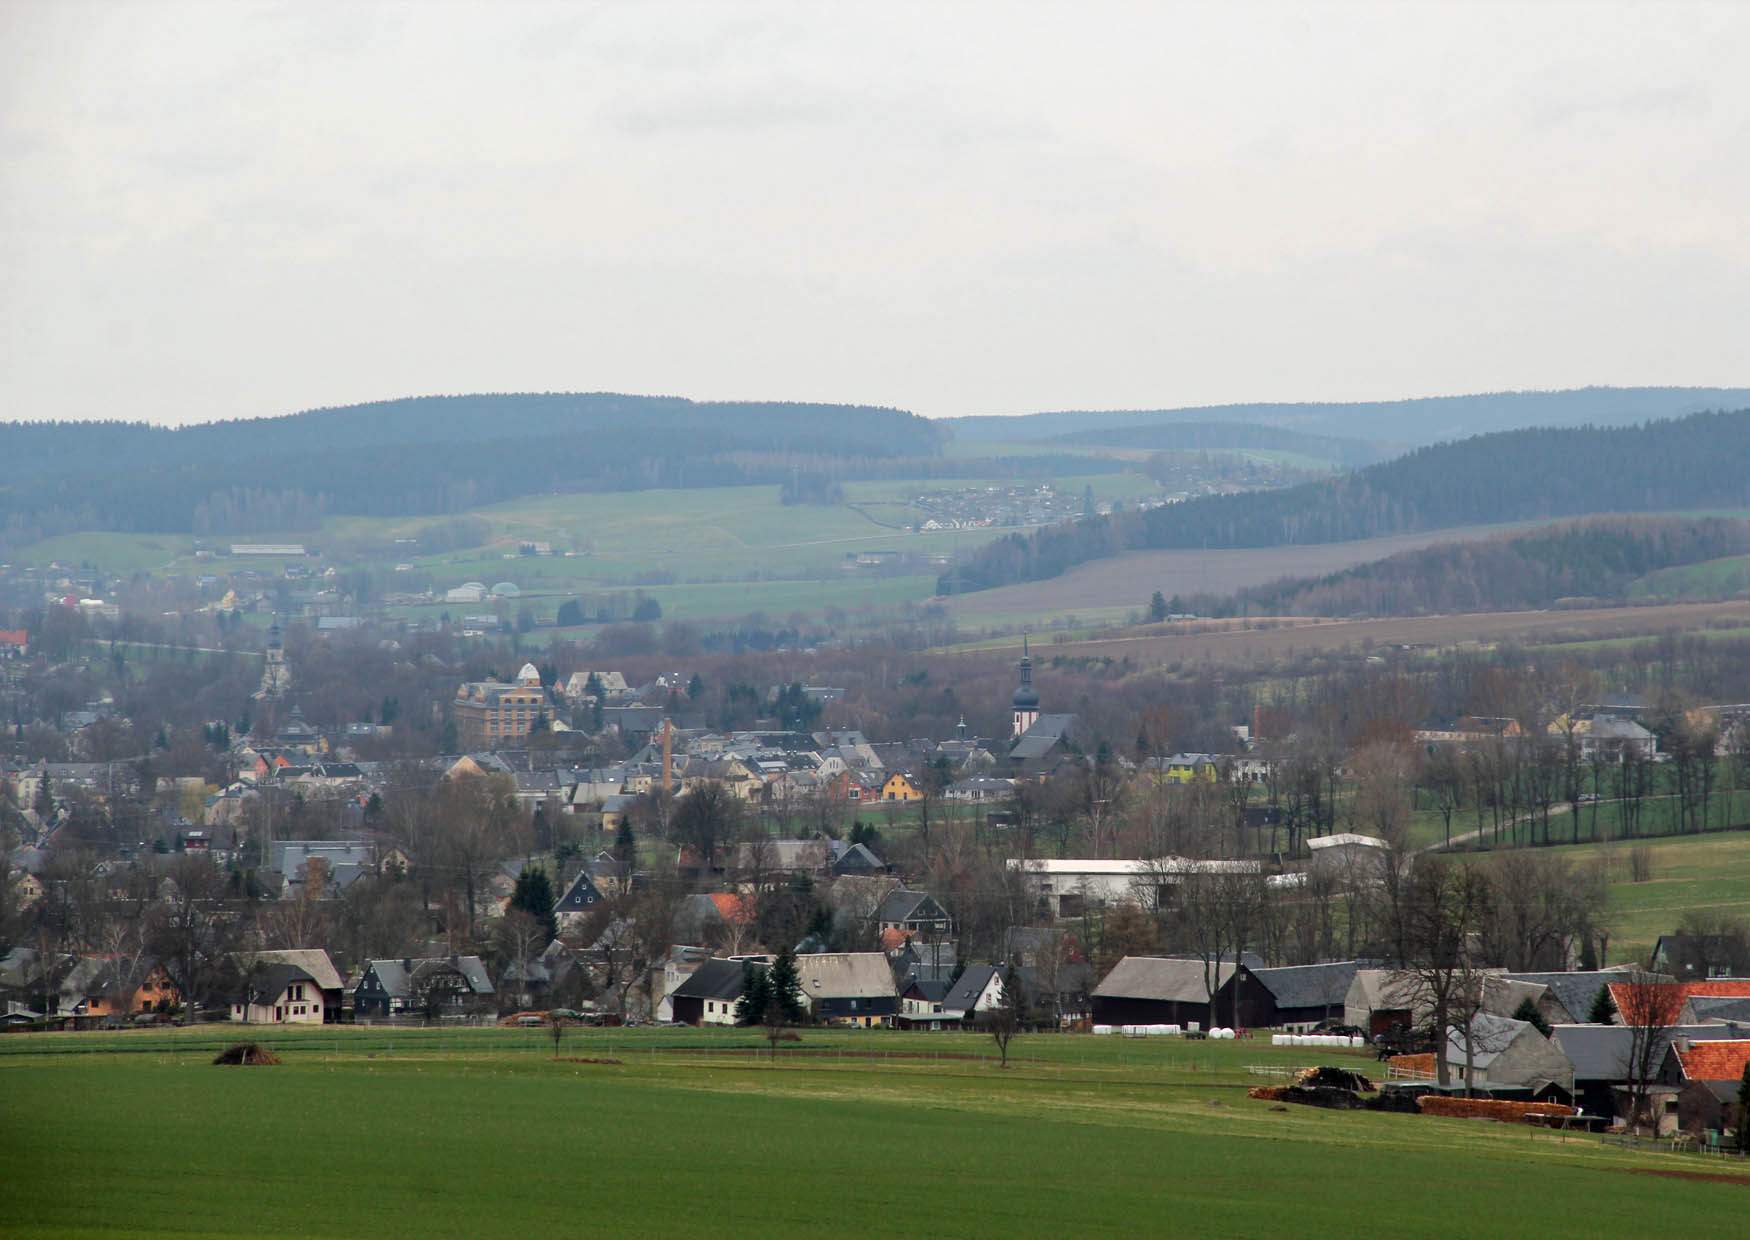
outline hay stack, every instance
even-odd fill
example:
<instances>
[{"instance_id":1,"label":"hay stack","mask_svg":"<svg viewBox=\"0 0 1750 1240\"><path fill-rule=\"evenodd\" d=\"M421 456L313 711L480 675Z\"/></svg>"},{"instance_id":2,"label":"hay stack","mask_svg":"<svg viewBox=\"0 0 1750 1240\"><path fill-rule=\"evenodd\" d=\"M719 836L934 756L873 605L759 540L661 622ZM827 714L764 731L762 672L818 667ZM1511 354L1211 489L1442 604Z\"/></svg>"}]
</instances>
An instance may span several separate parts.
<instances>
[{"instance_id":1,"label":"hay stack","mask_svg":"<svg viewBox=\"0 0 1750 1240\"><path fill-rule=\"evenodd\" d=\"M219 1053L212 1062L217 1065L267 1066L281 1064L280 1058L272 1052L258 1043L250 1042L236 1044Z\"/></svg>"}]
</instances>

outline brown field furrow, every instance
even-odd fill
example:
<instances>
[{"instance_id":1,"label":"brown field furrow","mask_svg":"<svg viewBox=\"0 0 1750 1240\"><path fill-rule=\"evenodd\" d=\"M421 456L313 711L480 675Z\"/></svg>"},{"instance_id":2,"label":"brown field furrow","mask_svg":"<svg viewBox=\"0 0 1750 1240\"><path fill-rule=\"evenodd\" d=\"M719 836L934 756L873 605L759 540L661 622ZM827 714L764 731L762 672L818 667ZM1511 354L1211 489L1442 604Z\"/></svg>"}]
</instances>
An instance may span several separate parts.
<instances>
[{"instance_id":1,"label":"brown field furrow","mask_svg":"<svg viewBox=\"0 0 1750 1240\"><path fill-rule=\"evenodd\" d=\"M1312 623L1287 622L1285 627L1176 634L1153 632L1143 635L1051 644L1051 655L1126 658L1145 664L1206 660L1241 664L1278 659L1293 654L1369 647L1445 648L1467 643L1496 643L1530 638L1588 640L1750 624L1750 599L1722 602L1610 608L1479 613Z\"/></svg>"}]
</instances>

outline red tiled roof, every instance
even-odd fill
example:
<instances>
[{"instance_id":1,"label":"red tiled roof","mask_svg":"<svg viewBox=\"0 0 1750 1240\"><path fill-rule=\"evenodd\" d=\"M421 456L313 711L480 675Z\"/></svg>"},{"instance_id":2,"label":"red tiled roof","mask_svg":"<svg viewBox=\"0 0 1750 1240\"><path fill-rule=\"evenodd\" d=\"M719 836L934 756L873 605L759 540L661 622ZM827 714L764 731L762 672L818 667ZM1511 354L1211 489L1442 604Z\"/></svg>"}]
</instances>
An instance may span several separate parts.
<instances>
[{"instance_id":1,"label":"red tiled roof","mask_svg":"<svg viewBox=\"0 0 1750 1240\"><path fill-rule=\"evenodd\" d=\"M750 902L737 894L721 892L709 894L709 898L726 921L731 923L751 922L753 918L753 909Z\"/></svg>"},{"instance_id":2,"label":"red tiled roof","mask_svg":"<svg viewBox=\"0 0 1750 1240\"><path fill-rule=\"evenodd\" d=\"M909 932L897 927L887 927L880 932L880 944L883 950L888 952L895 951L906 943L911 936Z\"/></svg>"},{"instance_id":3,"label":"red tiled roof","mask_svg":"<svg viewBox=\"0 0 1750 1240\"><path fill-rule=\"evenodd\" d=\"M1656 1001L1651 990L1644 1002L1657 1005L1651 1024L1669 1024L1674 1022L1684 1003L1692 997L1733 998L1750 998L1750 979L1718 979L1705 981L1657 983ZM1628 983L1616 982L1608 986L1613 1005L1627 1024L1642 1023L1631 1009L1638 1003ZM1668 1002L1671 1006L1668 1012L1660 1011Z\"/></svg>"},{"instance_id":4,"label":"red tiled roof","mask_svg":"<svg viewBox=\"0 0 1750 1240\"><path fill-rule=\"evenodd\" d=\"M8 630L0 629L0 645L14 645L22 647L27 645L28 633L27 629Z\"/></svg>"},{"instance_id":5,"label":"red tiled roof","mask_svg":"<svg viewBox=\"0 0 1750 1240\"><path fill-rule=\"evenodd\" d=\"M1750 1040L1730 1041L1699 1041L1691 1043L1688 1049L1677 1048L1676 1052L1686 1077L1691 1080L1713 1082L1741 1080L1750 1057Z\"/></svg>"}]
</instances>

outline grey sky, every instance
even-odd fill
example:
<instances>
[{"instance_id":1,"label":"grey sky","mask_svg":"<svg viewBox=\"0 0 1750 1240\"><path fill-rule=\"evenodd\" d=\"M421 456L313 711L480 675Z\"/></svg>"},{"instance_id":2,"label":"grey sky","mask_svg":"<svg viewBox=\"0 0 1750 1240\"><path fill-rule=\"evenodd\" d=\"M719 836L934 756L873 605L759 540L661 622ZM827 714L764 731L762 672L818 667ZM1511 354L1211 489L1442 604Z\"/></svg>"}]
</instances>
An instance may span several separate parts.
<instances>
[{"instance_id":1,"label":"grey sky","mask_svg":"<svg viewBox=\"0 0 1750 1240\"><path fill-rule=\"evenodd\" d=\"M0 416L196 420L428 392L573 389L886 403L933 415L1276 399L1353 399L1597 383L1735 384L1750 381L1750 4L992 5L92 4L0 0Z\"/></svg>"}]
</instances>

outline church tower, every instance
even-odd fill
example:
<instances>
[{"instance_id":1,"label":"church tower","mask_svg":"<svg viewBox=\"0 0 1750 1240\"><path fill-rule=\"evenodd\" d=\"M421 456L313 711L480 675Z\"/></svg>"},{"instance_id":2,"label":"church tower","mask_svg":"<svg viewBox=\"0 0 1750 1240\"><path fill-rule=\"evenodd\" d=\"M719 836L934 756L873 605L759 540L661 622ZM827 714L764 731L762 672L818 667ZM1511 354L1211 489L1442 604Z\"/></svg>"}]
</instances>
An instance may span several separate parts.
<instances>
[{"instance_id":1,"label":"church tower","mask_svg":"<svg viewBox=\"0 0 1750 1240\"><path fill-rule=\"evenodd\" d=\"M1039 697L1032 683L1032 666L1026 634L1023 634L1023 656L1019 664L1019 683L1012 700L1013 712L1012 736L1018 738L1031 728L1039 715Z\"/></svg>"}]
</instances>

